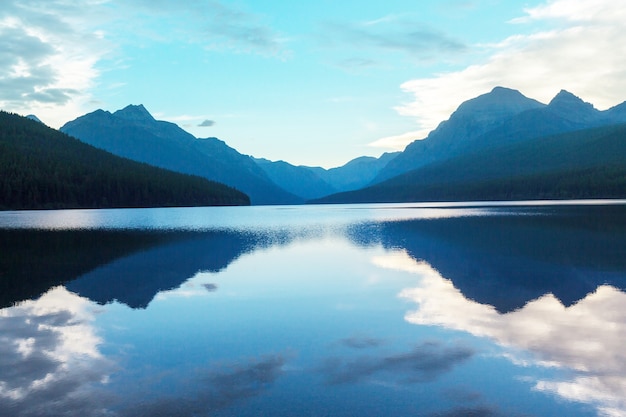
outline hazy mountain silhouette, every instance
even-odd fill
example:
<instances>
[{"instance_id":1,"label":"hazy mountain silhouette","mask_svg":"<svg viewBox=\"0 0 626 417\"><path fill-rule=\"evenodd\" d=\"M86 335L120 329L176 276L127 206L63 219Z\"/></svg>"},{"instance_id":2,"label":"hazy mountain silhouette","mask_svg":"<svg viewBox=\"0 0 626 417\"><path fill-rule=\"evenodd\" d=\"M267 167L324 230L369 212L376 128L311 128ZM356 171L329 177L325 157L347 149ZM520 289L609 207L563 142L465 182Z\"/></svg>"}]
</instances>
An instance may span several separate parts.
<instances>
[{"instance_id":1,"label":"hazy mountain silhouette","mask_svg":"<svg viewBox=\"0 0 626 417\"><path fill-rule=\"evenodd\" d=\"M255 161L277 185L305 200L316 198L335 193L340 191L323 179L315 171L304 166L296 166L284 161L272 161L258 157Z\"/></svg>"},{"instance_id":2,"label":"hazy mountain silhouette","mask_svg":"<svg viewBox=\"0 0 626 417\"><path fill-rule=\"evenodd\" d=\"M381 243L388 248L403 248L416 261L426 261L445 278L450 280L469 299L493 306L502 313L519 309L530 301L549 293L553 294L566 306L570 306L596 289L600 285L609 284L626 291L626 257L623 249L626 245L626 215L620 206L577 206L573 207L559 207L557 211L550 208L517 209L505 208L497 215L460 217L394 222L372 225L355 226L350 236L359 245Z\"/></svg>"},{"instance_id":3,"label":"hazy mountain silhouette","mask_svg":"<svg viewBox=\"0 0 626 417\"><path fill-rule=\"evenodd\" d=\"M271 181L267 175L249 156L243 155L216 138L197 139L173 123L155 120L142 105L131 105L112 113L100 110L87 114L65 124L60 130L77 138L86 143L127 158L184 173L197 175L232 186L249 195L253 204L277 204L298 203L302 200L279 187Z\"/></svg>"},{"instance_id":4,"label":"hazy mountain silhouette","mask_svg":"<svg viewBox=\"0 0 626 417\"><path fill-rule=\"evenodd\" d=\"M308 168L317 172L320 177L333 186L336 190L343 191L356 190L370 183L387 165L391 161L401 152L391 152L385 153L378 158L365 156L359 157L352 160L342 166L326 170L319 168Z\"/></svg>"},{"instance_id":5,"label":"hazy mountain silhouette","mask_svg":"<svg viewBox=\"0 0 626 417\"><path fill-rule=\"evenodd\" d=\"M400 152L382 154L379 158L365 156L356 158L339 167L328 169L320 167L296 166L283 161L272 162L266 159L254 159L275 183L290 192L306 200L317 198L339 192L359 189L370 183L386 165L390 161Z\"/></svg>"}]
</instances>

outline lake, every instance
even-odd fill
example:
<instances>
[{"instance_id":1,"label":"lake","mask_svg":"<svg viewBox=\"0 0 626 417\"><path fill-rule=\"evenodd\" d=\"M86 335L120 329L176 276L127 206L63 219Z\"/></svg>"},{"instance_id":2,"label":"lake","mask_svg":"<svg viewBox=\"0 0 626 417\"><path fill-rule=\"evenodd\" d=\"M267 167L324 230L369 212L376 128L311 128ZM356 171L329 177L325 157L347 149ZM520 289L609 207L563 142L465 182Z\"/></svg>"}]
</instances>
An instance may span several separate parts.
<instances>
[{"instance_id":1,"label":"lake","mask_svg":"<svg viewBox=\"0 0 626 417\"><path fill-rule=\"evenodd\" d=\"M0 212L0 416L204 416L626 416L626 201L404 204L37 211Z\"/></svg>"}]
</instances>

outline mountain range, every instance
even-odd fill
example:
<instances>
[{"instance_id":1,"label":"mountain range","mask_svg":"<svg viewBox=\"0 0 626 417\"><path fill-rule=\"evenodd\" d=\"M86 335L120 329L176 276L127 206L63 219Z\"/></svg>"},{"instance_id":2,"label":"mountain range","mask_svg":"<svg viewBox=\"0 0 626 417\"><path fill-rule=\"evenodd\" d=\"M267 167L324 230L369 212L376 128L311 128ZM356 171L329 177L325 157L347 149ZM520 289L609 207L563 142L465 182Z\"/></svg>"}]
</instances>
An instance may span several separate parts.
<instances>
[{"instance_id":1,"label":"mountain range","mask_svg":"<svg viewBox=\"0 0 626 417\"><path fill-rule=\"evenodd\" d=\"M250 196L252 204L298 204L310 199L338 192L359 188L368 184L384 165L376 158L360 159L342 168L327 171L322 168L297 167L282 161L274 162L241 154L216 137L197 138L173 123L155 120L143 105L130 105L113 113L101 110L87 114L65 124L60 130L65 133L93 146L127 158L183 173L196 175L234 187ZM382 157L383 162L389 157ZM340 175L345 170L346 176Z\"/></svg>"},{"instance_id":2,"label":"mountain range","mask_svg":"<svg viewBox=\"0 0 626 417\"><path fill-rule=\"evenodd\" d=\"M93 146L130 159L183 173L196 175L231 186L247 194L253 204L289 204L302 202L298 197L287 192L274 184L252 159L243 155L216 138L198 139L173 123L155 120L143 105L130 105L113 113L99 110L85 115L65 124L60 130L65 133Z\"/></svg>"},{"instance_id":3,"label":"mountain range","mask_svg":"<svg viewBox=\"0 0 626 417\"><path fill-rule=\"evenodd\" d=\"M492 91L465 102L425 138L411 143L401 152L383 154L380 158L366 157L357 158L340 167L329 169L318 167L296 166L284 161L272 161L243 154L216 138L197 138L172 123L155 120L143 105L131 105L112 113L99 109L67 123L59 130L88 144L126 158L183 173L195 175L228 185L249 195L252 204L297 204L305 202L381 202L435 200L602 197L624 197L625 183L623 141L626 118L626 102L602 112L567 91L560 91L547 105L526 97L518 91L497 86Z\"/></svg>"},{"instance_id":4,"label":"mountain range","mask_svg":"<svg viewBox=\"0 0 626 417\"><path fill-rule=\"evenodd\" d=\"M386 165L368 186L356 191L340 193L313 201L327 203L489 200L582 198L618 198L626 195L626 103L621 104L605 111L600 111L569 92L561 91L547 106L526 97L517 91L498 87L490 92L461 104L448 120L443 122L424 139L412 142L404 151Z\"/></svg>"}]
</instances>

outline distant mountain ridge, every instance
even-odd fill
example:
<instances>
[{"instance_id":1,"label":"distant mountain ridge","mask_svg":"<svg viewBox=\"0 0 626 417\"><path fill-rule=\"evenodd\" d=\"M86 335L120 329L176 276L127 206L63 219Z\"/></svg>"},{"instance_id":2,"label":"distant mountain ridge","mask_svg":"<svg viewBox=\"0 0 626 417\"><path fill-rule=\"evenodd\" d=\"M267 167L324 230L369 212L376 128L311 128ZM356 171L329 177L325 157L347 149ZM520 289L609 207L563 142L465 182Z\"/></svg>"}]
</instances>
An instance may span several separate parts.
<instances>
[{"instance_id":1,"label":"distant mountain ridge","mask_svg":"<svg viewBox=\"0 0 626 417\"><path fill-rule=\"evenodd\" d=\"M368 185L386 165L390 161L400 152L385 153L379 158L364 156L353 159L344 165L336 168L326 169L319 167L295 166L284 161L277 161L273 162L266 159L256 158L255 162L263 169L274 182L283 188L307 200L321 197L339 192L355 190Z\"/></svg>"}]
</instances>

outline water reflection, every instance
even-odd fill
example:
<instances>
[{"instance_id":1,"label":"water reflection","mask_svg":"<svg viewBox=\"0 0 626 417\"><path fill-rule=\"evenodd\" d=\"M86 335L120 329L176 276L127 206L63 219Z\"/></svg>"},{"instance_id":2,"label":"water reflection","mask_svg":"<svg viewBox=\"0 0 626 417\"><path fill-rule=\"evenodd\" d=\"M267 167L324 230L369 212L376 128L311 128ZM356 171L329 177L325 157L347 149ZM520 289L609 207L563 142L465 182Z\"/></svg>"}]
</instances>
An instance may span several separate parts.
<instances>
[{"instance_id":1,"label":"water reflection","mask_svg":"<svg viewBox=\"0 0 626 417\"><path fill-rule=\"evenodd\" d=\"M219 272L243 254L267 245L269 241L263 235L233 232L218 231L211 232L179 234L176 240L155 247L144 251L123 257L93 270L66 284L68 289L101 304L117 301L134 308L145 308L159 292L176 289L199 272ZM204 291L217 291L216 285L204 284ZM280 241L285 241L286 237Z\"/></svg>"},{"instance_id":2,"label":"water reflection","mask_svg":"<svg viewBox=\"0 0 626 417\"><path fill-rule=\"evenodd\" d=\"M20 301L39 297L50 288L71 281L88 272L121 257L169 242L179 240L182 235L173 233L131 233L124 231L102 231L71 230L57 231L29 230L0 230L0 307L6 307Z\"/></svg>"},{"instance_id":3,"label":"water reflection","mask_svg":"<svg viewBox=\"0 0 626 417\"><path fill-rule=\"evenodd\" d=\"M115 227L108 229L90 213L77 217L94 230L0 230L0 278L4 309L0 311L0 415L105 415L109 416L172 415L382 415L448 416L587 415L626 415L626 356L620 346L626 324L626 219L623 206L462 208L454 207L333 208L329 209L263 208L270 220L248 218L237 227L208 227L226 217L229 211L181 210L132 212L149 223L168 217L169 225L185 223L185 227L119 228L130 221L117 211L98 213L105 218L117 218ZM201 228L188 227L184 212L203 219ZM217 217L207 221L201 215L211 212Z\"/></svg>"},{"instance_id":4,"label":"water reflection","mask_svg":"<svg viewBox=\"0 0 626 417\"><path fill-rule=\"evenodd\" d=\"M513 311L546 294L552 294L568 307L596 289L599 285L610 284L619 289L626 289L626 212L623 206L538 208L520 213L507 211L486 216L453 217L430 220L400 221L358 225L351 228L350 235L355 243L362 245L382 244L389 249L400 248L406 251L413 259L425 261L453 283L467 297L480 303L494 306L500 312Z\"/></svg>"},{"instance_id":5,"label":"water reflection","mask_svg":"<svg viewBox=\"0 0 626 417\"><path fill-rule=\"evenodd\" d=\"M364 356L348 360L335 358L327 360L322 370L329 384L343 384L363 382L375 377L382 378L389 384L412 384L435 380L439 376L450 371L456 366L470 359L475 354L472 348L465 346L447 346L440 342L426 342L407 352L395 353L390 355L376 356ZM359 348L364 347L360 343Z\"/></svg>"},{"instance_id":6,"label":"water reflection","mask_svg":"<svg viewBox=\"0 0 626 417\"><path fill-rule=\"evenodd\" d=\"M207 415L208 410L214 415L223 409L237 404L248 399L259 395L270 388L283 374L286 361L285 355L268 355L262 357L235 362L229 365L216 366L196 369L185 375L185 381L178 381L186 387L186 392L176 396L164 394L152 399L144 397L142 400L129 402L117 415L123 417L152 416L150 417L192 416Z\"/></svg>"},{"instance_id":7,"label":"water reflection","mask_svg":"<svg viewBox=\"0 0 626 417\"><path fill-rule=\"evenodd\" d=\"M158 293L177 288L198 272L218 272L243 254L257 249L274 245L283 245L304 235L279 230L273 233L229 231L208 231L204 232L182 231L98 230L0 230L0 301L0 307L12 305L17 302L38 297L54 286L65 284L69 290L104 305L115 300L134 308L145 308ZM217 286L205 286L206 291L215 291Z\"/></svg>"}]
</instances>

